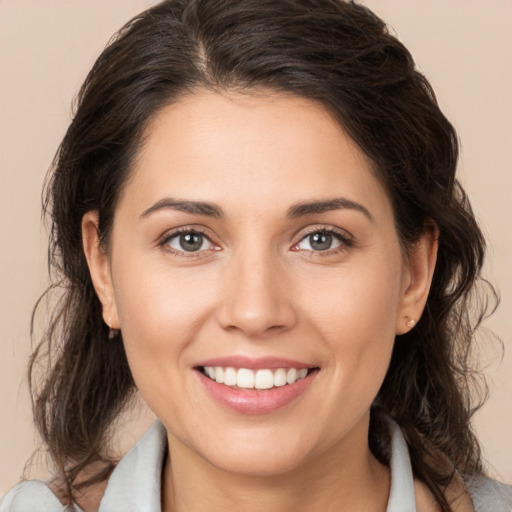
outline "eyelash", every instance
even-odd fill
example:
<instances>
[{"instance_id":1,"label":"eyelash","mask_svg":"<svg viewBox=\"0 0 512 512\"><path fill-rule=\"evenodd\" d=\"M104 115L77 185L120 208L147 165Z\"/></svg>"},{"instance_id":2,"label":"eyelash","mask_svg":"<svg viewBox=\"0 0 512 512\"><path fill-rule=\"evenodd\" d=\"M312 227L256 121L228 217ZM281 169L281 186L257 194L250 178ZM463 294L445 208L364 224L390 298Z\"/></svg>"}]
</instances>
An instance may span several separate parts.
<instances>
[{"instance_id":1,"label":"eyelash","mask_svg":"<svg viewBox=\"0 0 512 512\"><path fill-rule=\"evenodd\" d=\"M206 234L206 230L200 228L182 227L183 228L178 228L170 233L165 234L161 239L158 244L161 248L170 254L176 256L195 258L203 256L206 251L208 250L190 251L191 252L175 250L168 244L174 239L185 234L196 235L200 235L210 242L212 245L216 245L211 240L211 238Z\"/></svg>"},{"instance_id":2,"label":"eyelash","mask_svg":"<svg viewBox=\"0 0 512 512\"><path fill-rule=\"evenodd\" d=\"M329 235L336 239L340 243L339 247L332 249L320 250L316 251L312 250L310 252L312 257L322 257L331 256L347 250L355 245L353 238L346 233L336 230L331 227L327 227L313 226L301 234L300 239L292 245L291 250L298 252L302 250L295 247L312 235L317 234ZM184 251L176 250L170 247L169 243L174 239L184 234L200 235L206 239L211 244L215 246L210 237L206 234L206 230L199 228L181 227L170 233L165 234L160 240L158 244L161 247L167 252L175 256L188 257L204 257L204 253L212 250Z\"/></svg>"},{"instance_id":3,"label":"eyelash","mask_svg":"<svg viewBox=\"0 0 512 512\"><path fill-rule=\"evenodd\" d=\"M333 229L332 227L313 226L313 227L307 229L305 233L301 233L300 239L292 245L292 250L300 251L300 249L293 249L296 247L303 241L312 235L317 234L330 235L340 243L339 246L332 249L327 249L322 251L318 250L317 251L311 250L310 253L311 257L326 257L336 255L354 247L355 243L353 237L347 233L340 230Z\"/></svg>"}]
</instances>

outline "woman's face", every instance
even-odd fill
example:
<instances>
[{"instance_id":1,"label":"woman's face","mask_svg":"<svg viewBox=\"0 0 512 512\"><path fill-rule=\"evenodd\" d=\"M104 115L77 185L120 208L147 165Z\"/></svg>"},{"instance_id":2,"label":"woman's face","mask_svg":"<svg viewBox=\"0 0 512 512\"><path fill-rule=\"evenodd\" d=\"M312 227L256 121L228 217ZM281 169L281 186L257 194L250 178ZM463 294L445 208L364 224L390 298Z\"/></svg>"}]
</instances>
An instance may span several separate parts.
<instances>
[{"instance_id":1,"label":"woman's face","mask_svg":"<svg viewBox=\"0 0 512 512\"><path fill-rule=\"evenodd\" d=\"M399 244L390 202L364 154L319 105L299 98L280 95L245 95L198 92L164 109L152 120L132 174L121 195L115 216L108 260L92 266L93 278L104 307L104 317L115 327L120 327L133 377L142 396L168 429L171 456L190 453L219 468L247 474L277 474L328 456L348 456L367 448L369 408L386 374L396 332L404 332L408 316L413 318L417 274ZM85 239L94 217L84 219Z\"/></svg>"}]
</instances>

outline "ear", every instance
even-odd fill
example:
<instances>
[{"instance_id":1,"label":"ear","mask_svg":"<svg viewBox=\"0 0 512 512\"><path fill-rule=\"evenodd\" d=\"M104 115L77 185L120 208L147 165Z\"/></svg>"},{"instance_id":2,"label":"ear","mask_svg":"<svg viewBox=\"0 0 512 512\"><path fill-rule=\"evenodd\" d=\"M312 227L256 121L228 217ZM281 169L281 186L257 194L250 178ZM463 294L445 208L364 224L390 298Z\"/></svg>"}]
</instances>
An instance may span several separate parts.
<instances>
[{"instance_id":1,"label":"ear","mask_svg":"<svg viewBox=\"0 0 512 512\"><path fill-rule=\"evenodd\" d=\"M83 248L89 269L94 288L99 299L102 304L103 318L106 324L112 329L120 329L120 324L115 299L110 266L108 255L100 243L99 230L99 215L97 211L89 211L82 217L82 238Z\"/></svg>"},{"instance_id":2,"label":"ear","mask_svg":"<svg viewBox=\"0 0 512 512\"><path fill-rule=\"evenodd\" d=\"M407 258L405 265L404 280L402 287L402 294L397 314L396 327L396 334L403 334L411 330L421 317L427 300L434 272L437 256L439 231L437 227L427 226L418 241L409 248Z\"/></svg>"}]
</instances>

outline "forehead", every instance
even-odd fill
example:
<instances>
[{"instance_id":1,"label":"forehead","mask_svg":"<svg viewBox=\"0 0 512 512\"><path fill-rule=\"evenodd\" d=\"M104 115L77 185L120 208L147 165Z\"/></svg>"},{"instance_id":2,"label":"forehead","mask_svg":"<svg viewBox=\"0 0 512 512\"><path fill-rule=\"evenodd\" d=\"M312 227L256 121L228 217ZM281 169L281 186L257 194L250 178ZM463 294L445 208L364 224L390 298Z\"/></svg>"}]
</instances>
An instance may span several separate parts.
<instances>
[{"instance_id":1,"label":"forehead","mask_svg":"<svg viewBox=\"0 0 512 512\"><path fill-rule=\"evenodd\" d=\"M350 195L349 199L374 203L374 207L390 208L385 191L373 172L371 162L321 104L300 97L278 94L244 94L198 91L162 109L148 124L142 145L124 194L130 197L131 204L143 209L161 196L183 197L189 199L236 203L247 208L253 207L259 210L311 199Z\"/></svg>"}]
</instances>

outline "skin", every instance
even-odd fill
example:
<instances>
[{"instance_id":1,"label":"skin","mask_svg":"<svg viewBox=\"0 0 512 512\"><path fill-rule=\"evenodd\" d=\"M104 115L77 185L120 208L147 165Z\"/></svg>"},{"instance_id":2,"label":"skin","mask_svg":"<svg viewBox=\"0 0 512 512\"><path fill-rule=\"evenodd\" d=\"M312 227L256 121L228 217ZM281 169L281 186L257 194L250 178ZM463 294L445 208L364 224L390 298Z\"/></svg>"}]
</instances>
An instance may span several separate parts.
<instances>
[{"instance_id":1,"label":"skin","mask_svg":"<svg viewBox=\"0 0 512 512\"><path fill-rule=\"evenodd\" d=\"M144 145L120 197L108 250L98 244L98 212L89 212L83 219L84 249L107 324L122 331L128 359L139 392L167 429L170 455L163 472L163 511L241 510L292 511L385 510L389 492L390 472L373 457L368 447L369 409L386 374L395 336L410 330L409 320L422 316L436 260L436 233L428 230L408 252L400 245L389 200L365 155L321 106L304 99L261 92L247 95L198 91L161 111L148 125ZM291 403L269 414L245 415L227 409L207 395L193 367L201 360L231 355L284 357L302 361L320 369L302 396ZM169 199L213 203L223 217L182 211L173 207L156 207ZM344 197L350 206L327 211L289 216L295 205ZM190 254L181 250L175 229L193 229L206 235L200 250ZM324 230L336 232L331 250L314 251L309 234ZM420 510L434 510L428 492L420 489Z\"/></svg>"}]
</instances>

